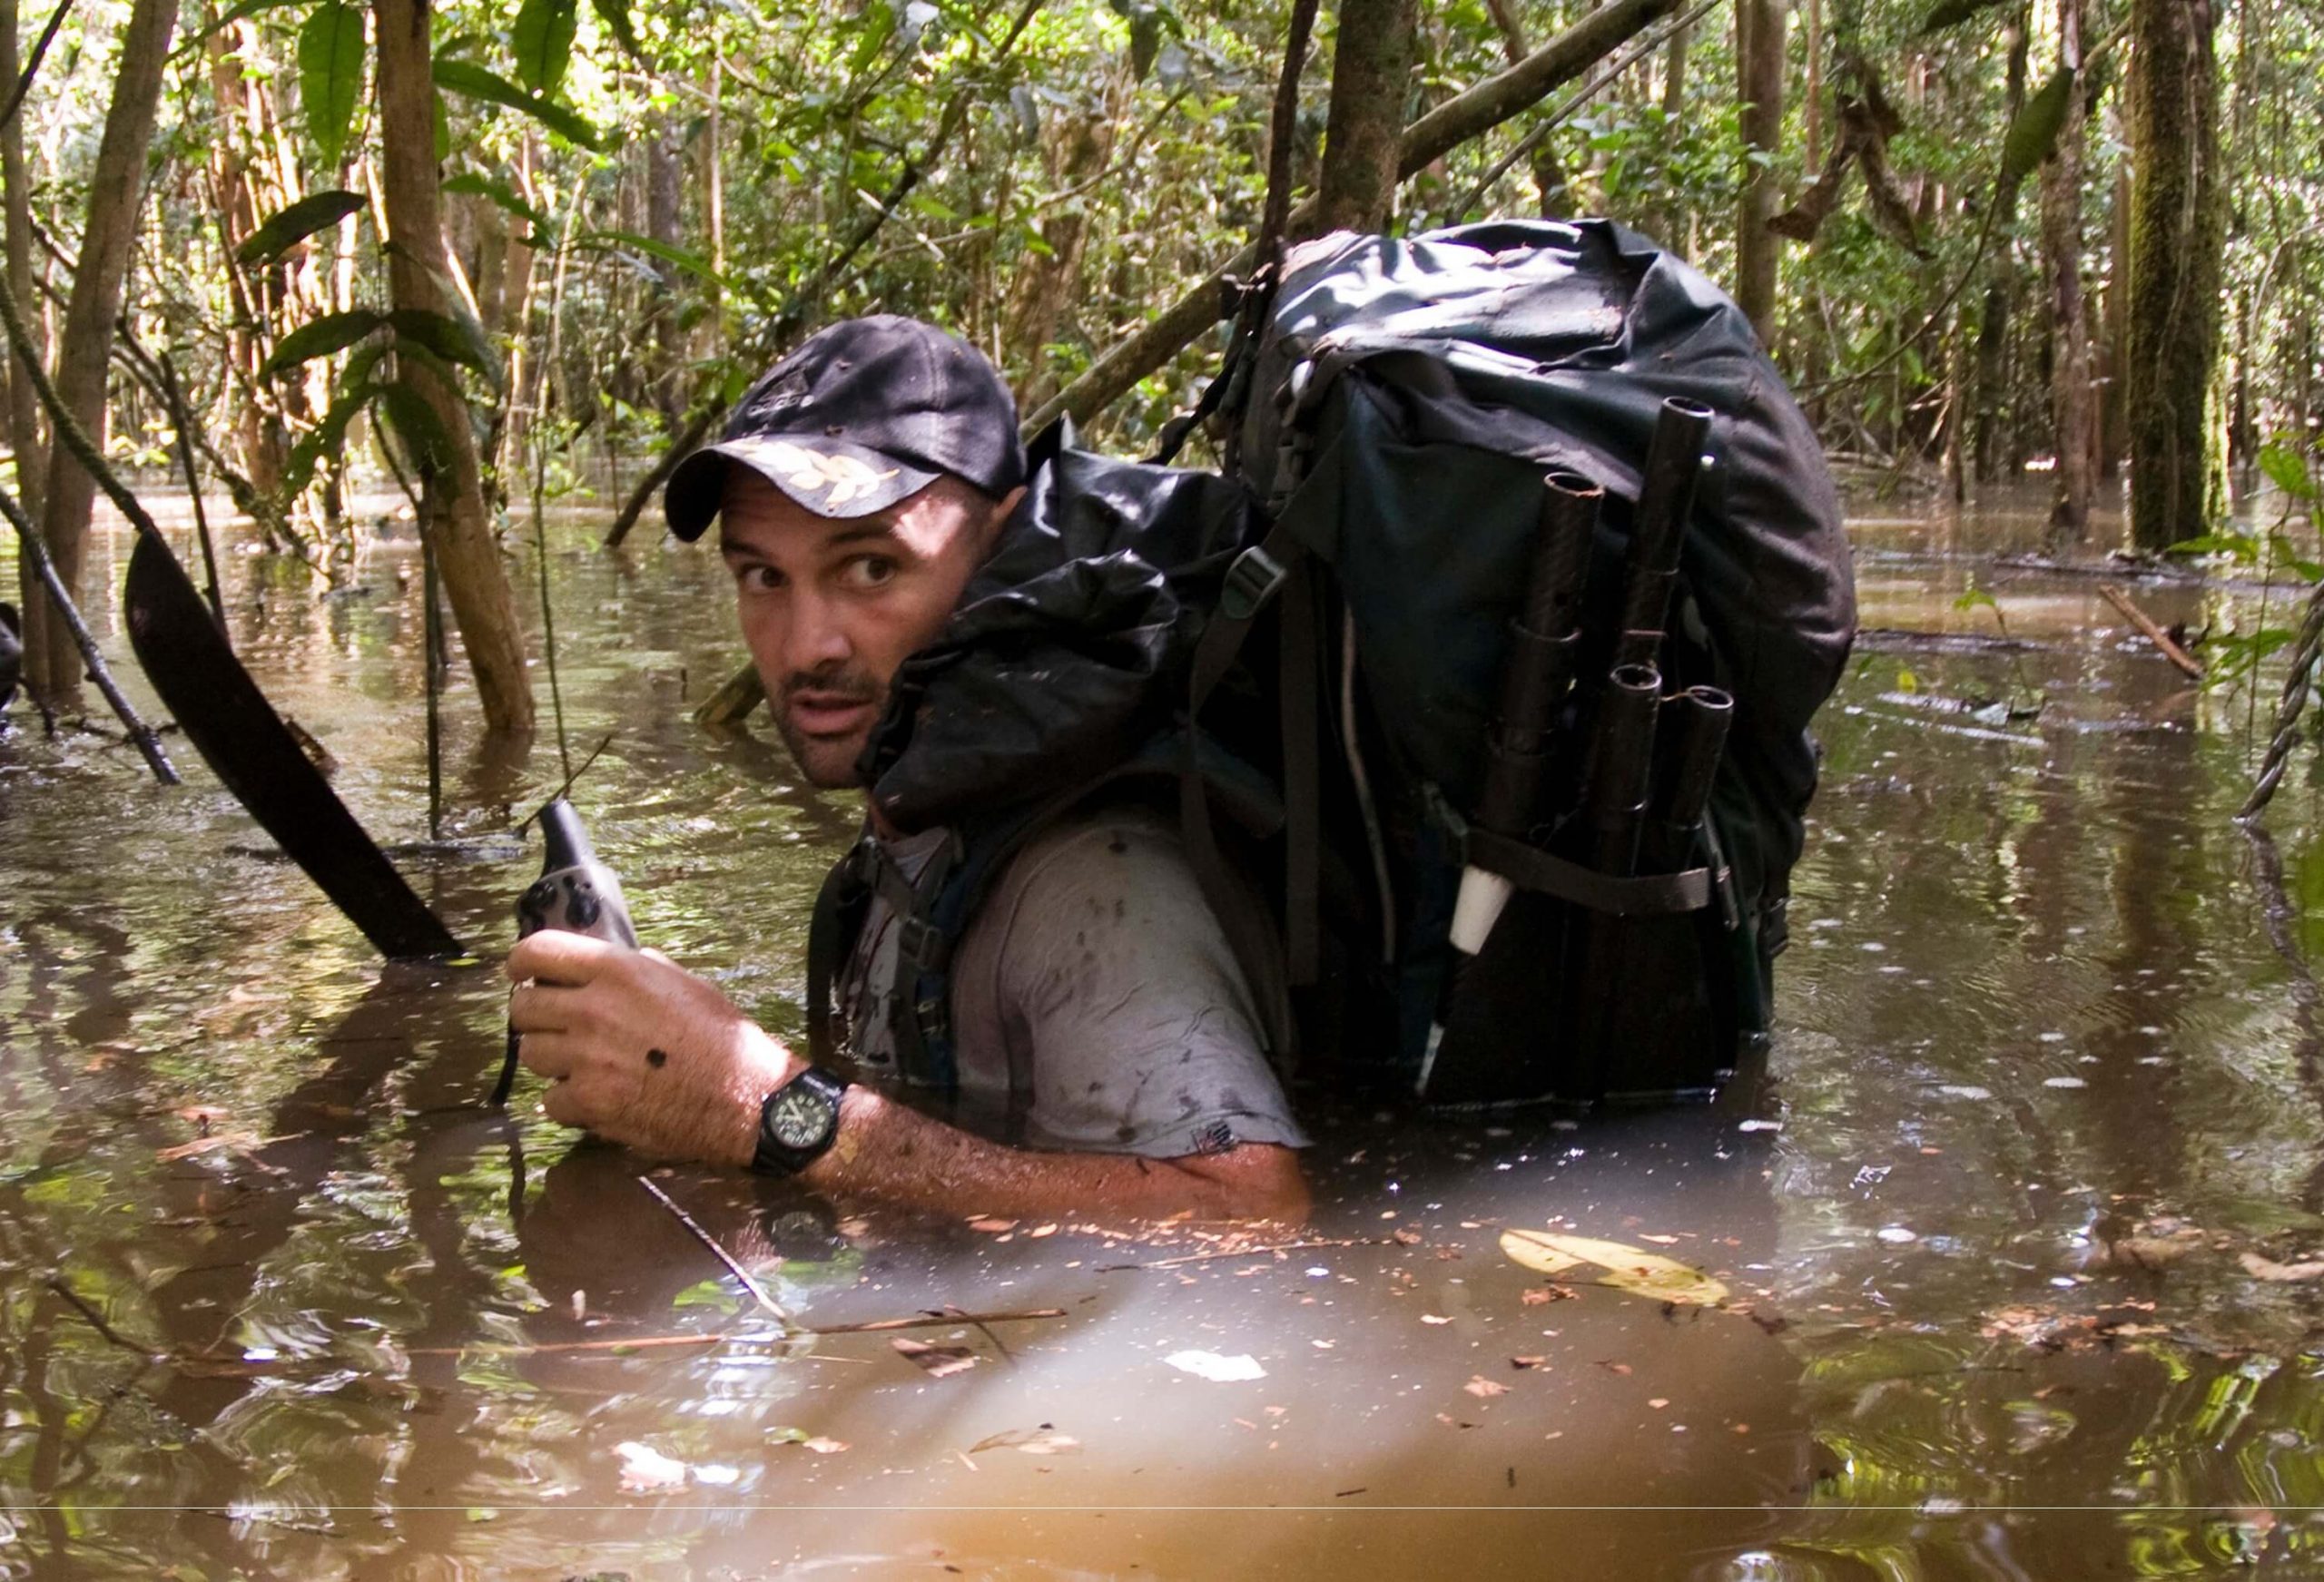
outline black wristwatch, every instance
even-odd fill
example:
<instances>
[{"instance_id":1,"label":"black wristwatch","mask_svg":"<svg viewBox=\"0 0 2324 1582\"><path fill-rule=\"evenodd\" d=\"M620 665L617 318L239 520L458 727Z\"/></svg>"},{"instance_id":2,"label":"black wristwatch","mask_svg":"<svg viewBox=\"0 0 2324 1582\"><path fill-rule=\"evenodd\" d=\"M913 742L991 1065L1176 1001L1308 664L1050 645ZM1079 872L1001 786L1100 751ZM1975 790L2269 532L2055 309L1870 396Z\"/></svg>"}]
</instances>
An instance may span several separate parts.
<instances>
[{"instance_id":1,"label":"black wristwatch","mask_svg":"<svg viewBox=\"0 0 2324 1582\"><path fill-rule=\"evenodd\" d=\"M847 1080L820 1066L810 1066L768 1096L762 1105L758 1137L751 1168L759 1174L793 1174L805 1169L828 1150L837 1136L842 1096L851 1085Z\"/></svg>"}]
</instances>

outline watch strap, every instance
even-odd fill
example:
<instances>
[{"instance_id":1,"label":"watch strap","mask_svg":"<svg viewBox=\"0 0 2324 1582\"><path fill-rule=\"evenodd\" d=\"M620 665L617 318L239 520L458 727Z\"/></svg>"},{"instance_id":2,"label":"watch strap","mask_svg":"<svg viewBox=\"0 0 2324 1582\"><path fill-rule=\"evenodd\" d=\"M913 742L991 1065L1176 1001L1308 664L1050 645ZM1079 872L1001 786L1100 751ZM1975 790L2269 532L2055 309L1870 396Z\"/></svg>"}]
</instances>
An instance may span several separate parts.
<instances>
[{"instance_id":1,"label":"watch strap","mask_svg":"<svg viewBox=\"0 0 2324 1582\"><path fill-rule=\"evenodd\" d=\"M841 1100L851 1082L825 1067L810 1065L789 1081L772 1091L762 1103L757 1142L750 1168L759 1174L786 1175L802 1172L829 1150L837 1136ZM816 1096L825 1111L825 1121L819 1138L803 1146L792 1146L778 1139L772 1118L777 1100L790 1095L796 1088Z\"/></svg>"}]
</instances>

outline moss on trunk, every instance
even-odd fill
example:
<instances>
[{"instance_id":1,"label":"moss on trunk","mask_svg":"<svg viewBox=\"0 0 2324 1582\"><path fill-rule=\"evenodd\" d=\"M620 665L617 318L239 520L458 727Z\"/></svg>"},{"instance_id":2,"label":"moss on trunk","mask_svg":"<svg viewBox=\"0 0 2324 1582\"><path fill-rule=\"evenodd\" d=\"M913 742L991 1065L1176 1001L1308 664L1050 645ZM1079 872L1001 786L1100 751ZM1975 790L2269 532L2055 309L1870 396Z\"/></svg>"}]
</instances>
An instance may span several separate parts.
<instances>
[{"instance_id":1,"label":"moss on trunk","mask_svg":"<svg viewBox=\"0 0 2324 1582\"><path fill-rule=\"evenodd\" d=\"M2204 531L2207 457L2204 405L2217 354L2225 210L2219 172L2218 78L2212 35L2216 18L2207 0L2134 0L2131 32L2138 63L2132 74L2129 120L2133 163L2125 394L2132 469L2129 491L2131 535L2138 548L2156 550Z\"/></svg>"}]
</instances>

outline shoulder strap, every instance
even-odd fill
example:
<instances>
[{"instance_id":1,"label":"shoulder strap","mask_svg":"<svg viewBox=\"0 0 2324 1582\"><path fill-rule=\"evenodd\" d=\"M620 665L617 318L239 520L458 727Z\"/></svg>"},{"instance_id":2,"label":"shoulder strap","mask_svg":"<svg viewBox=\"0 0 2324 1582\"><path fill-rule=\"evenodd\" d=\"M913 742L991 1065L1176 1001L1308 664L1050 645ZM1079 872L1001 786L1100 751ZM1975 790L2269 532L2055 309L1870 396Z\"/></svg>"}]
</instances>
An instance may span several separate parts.
<instances>
[{"instance_id":1,"label":"shoulder strap","mask_svg":"<svg viewBox=\"0 0 2324 1582\"><path fill-rule=\"evenodd\" d=\"M811 1060L824 1064L835 1056L833 990L840 963L853 949L863 922L869 892L858 870L868 834L831 867L821 887L811 916L807 954L806 1024Z\"/></svg>"}]
</instances>

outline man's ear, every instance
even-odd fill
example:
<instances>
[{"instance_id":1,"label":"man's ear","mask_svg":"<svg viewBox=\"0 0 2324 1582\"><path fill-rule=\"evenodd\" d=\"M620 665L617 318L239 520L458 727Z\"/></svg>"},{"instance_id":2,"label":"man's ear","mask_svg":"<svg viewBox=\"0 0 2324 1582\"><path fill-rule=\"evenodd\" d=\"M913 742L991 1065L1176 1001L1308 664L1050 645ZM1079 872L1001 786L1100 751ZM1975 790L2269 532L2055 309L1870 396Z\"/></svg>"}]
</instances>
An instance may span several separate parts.
<instances>
[{"instance_id":1,"label":"man's ear","mask_svg":"<svg viewBox=\"0 0 2324 1582\"><path fill-rule=\"evenodd\" d=\"M1027 486L1020 485L995 503L984 527L982 548L988 555L994 546L1001 530L1027 493Z\"/></svg>"}]
</instances>

